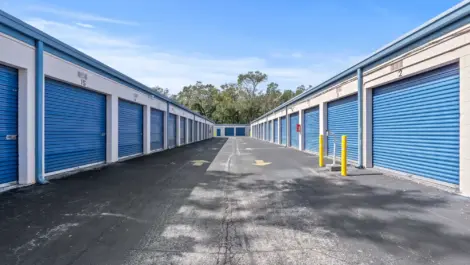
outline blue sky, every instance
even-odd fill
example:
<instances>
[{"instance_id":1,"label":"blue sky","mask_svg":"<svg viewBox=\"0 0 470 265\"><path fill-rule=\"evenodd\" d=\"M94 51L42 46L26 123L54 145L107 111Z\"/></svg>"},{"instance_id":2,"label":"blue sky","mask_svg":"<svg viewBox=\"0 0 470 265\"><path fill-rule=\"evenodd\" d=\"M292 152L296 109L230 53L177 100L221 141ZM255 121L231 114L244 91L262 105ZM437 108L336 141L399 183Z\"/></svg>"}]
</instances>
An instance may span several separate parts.
<instances>
[{"instance_id":1,"label":"blue sky","mask_svg":"<svg viewBox=\"0 0 470 265\"><path fill-rule=\"evenodd\" d=\"M300 84L315 85L334 75L388 43L460 2L456 0L306 0L257 0L217 0L148 0L122 1L96 0L66 1L0 0L0 8L20 18L38 28L94 57L149 86L158 85L169 88L173 93L178 92L182 86L200 81L217 85L227 82L234 82L239 73L257 69L268 74L269 80L280 84L281 89L293 89Z\"/></svg>"}]
</instances>

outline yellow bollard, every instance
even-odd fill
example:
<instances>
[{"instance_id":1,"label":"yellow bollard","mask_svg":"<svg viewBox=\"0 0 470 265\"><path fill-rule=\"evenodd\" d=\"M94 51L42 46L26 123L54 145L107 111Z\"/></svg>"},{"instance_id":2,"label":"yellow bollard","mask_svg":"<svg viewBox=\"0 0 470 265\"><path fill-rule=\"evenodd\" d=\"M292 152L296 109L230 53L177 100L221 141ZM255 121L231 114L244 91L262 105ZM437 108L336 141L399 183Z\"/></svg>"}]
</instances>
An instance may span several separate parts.
<instances>
[{"instance_id":1,"label":"yellow bollard","mask_svg":"<svg viewBox=\"0 0 470 265\"><path fill-rule=\"evenodd\" d=\"M344 135L342 137L342 144L341 161L341 175L343 176L347 176L347 137L348 136Z\"/></svg>"},{"instance_id":2,"label":"yellow bollard","mask_svg":"<svg viewBox=\"0 0 470 265\"><path fill-rule=\"evenodd\" d=\"M324 167L324 142L323 135L319 135L319 167Z\"/></svg>"}]
</instances>

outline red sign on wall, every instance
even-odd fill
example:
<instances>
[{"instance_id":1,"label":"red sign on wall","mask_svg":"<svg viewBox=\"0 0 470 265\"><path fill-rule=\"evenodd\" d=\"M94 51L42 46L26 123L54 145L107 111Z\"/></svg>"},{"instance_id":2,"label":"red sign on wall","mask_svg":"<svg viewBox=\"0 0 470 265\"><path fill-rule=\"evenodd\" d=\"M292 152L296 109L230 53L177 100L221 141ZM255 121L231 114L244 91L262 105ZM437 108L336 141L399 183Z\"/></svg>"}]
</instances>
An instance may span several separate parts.
<instances>
[{"instance_id":1,"label":"red sign on wall","mask_svg":"<svg viewBox=\"0 0 470 265\"><path fill-rule=\"evenodd\" d=\"M301 132L301 126L302 125L298 124L296 126L296 132Z\"/></svg>"}]
</instances>

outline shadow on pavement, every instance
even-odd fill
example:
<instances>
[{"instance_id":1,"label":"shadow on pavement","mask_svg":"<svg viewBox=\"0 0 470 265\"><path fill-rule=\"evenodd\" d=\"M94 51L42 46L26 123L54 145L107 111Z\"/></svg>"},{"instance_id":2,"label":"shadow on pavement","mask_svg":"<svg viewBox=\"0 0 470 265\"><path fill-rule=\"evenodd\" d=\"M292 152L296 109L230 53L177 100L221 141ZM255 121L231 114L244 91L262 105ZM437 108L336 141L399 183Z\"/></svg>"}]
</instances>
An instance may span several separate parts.
<instances>
[{"instance_id":1,"label":"shadow on pavement","mask_svg":"<svg viewBox=\"0 0 470 265\"><path fill-rule=\"evenodd\" d=\"M81 264L119 264L153 224L164 223L166 218L175 214L195 186L205 180L204 176L208 163L196 168L188 164L192 160L203 160L212 161L228 139L217 138L109 165L100 169L81 172L62 179L53 180L47 185L34 185L6 192L0 195L0 254L3 264Z\"/></svg>"},{"instance_id":2,"label":"shadow on pavement","mask_svg":"<svg viewBox=\"0 0 470 265\"><path fill-rule=\"evenodd\" d=\"M466 264L470 258L470 233L467 226L470 212L463 214L459 212L458 205L465 207L466 199L461 200L455 196L430 196L418 189L403 190L362 184L359 180L352 179L323 177L311 175L279 181L268 176L264 179L254 178L252 173L234 174L221 171L211 171L206 174L212 176L212 181L198 184L198 192L192 194L176 215L173 223L166 227L167 231L176 231L173 227L187 227L174 234L161 233L162 237L168 236L166 243L152 245L158 249L172 248L178 250L172 254L167 253L163 259L151 255L138 261L146 265L145 260L160 261L182 261L188 258L188 253L202 253L214 255L221 264L257 264L256 254L269 252L281 253L286 250L290 251L314 249L332 258L323 264L340 263L349 264L367 262L388 264L398 261L408 264L414 263L427 264L434 262L446 264ZM176 236L171 243L171 236Z\"/></svg>"},{"instance_id":3,"label":"shadow on pavement","mask_svg":"<svg viewBox=\"0 0 470 265\"><path fill-rule=\"evenodd\" d=\"M0 195L0 251L6 264L253 264L379 264L467 264L470 259L469 200L441 192L427 192L425 187L410 184L404 188L385 176L373 175L346 178L326 177L311 173L292 176L271 174L267 171L235 174L223 171L208 170L208 164L200 167L184 166L191 160L216 161L222 147L234 142L225 138L211 140L120 163L98 170L80 173L65 179L52 181L51 185L30 187Z\"/></svg>"}]
</instances>

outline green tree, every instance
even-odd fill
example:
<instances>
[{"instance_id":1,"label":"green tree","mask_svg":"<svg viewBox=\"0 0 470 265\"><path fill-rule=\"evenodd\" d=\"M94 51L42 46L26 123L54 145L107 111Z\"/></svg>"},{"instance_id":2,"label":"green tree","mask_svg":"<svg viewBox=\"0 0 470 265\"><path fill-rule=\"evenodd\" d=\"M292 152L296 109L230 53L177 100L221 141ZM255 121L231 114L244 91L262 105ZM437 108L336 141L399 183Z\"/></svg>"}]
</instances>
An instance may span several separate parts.
<instances>
[{"instance_id":1,"label":"green tree","mask_svg":"<svg viewBox=\"0 0 470 265\"><path fill-rule=\"evenodd\" d=\"M259 90L259 85L267 81L268 79L268 75L259 71L250 71L247 73L239 75L237 81L239 87L242 93L244 106L241 106L240 110L242 114L242 118L241 120L245 123L251 121L260 115L262 111L262 96Z\"/></svg>"},{"instance_id":2,"label":"green tree","mask_svg":"<svg viewBox=\"0 0 470 265\"><path fill-rule=\"evenodd\" d=\"M153 89L151 90L154 90L159 93L167 97L171 97L170 93L168 88L163 88L159 86L155 86L151 88Z\"/></svg>"},{"instance_id":3,"label":"green tree","mask_svg":"<svg viewBox=\"0 0 470 265\"><path fill-rule=\"evenodd\" d=\"M265 82L269 79L268 78L267 74L265 74L259 71L254 71L256 72L249 71L248 73L244 74L240 74L238 77L238 84L247 94L248 98L253 98L257 96L258 92L258 87L261 83Z\"/></svg>"},{"instance_id":4,"label":"green tree","mask_svg":"<svg viewBox=\"0 0 470 265\"><path fill-rule=\"evenodd\" d=\"M197 112L209 118L210 118L215 110L215 99L219 91L214 85L210 84L204 84L199 81L195 84L182 87L184 88L176 96L176 100L180 103Z\"/></svg>"},{"instance_id":5,"label":"green tree","mask_svg":"<svg viewBox=\"0 0 470 265\"><path fill-rule=\"evenodd\" d=\"M242 123L242 116L241 111L243 103L240 102L241 98L241 93L240 89L238 85L233 83L226 83L221 86L221 90L217 97L216 104L216 109L213 114L212 118L219 123Z\"/></svg>"}]
</instances>

